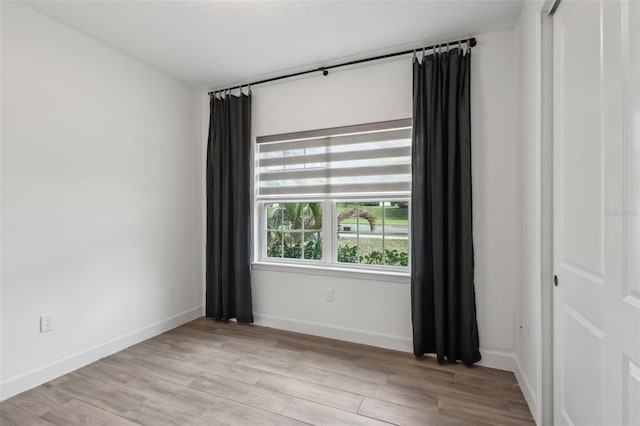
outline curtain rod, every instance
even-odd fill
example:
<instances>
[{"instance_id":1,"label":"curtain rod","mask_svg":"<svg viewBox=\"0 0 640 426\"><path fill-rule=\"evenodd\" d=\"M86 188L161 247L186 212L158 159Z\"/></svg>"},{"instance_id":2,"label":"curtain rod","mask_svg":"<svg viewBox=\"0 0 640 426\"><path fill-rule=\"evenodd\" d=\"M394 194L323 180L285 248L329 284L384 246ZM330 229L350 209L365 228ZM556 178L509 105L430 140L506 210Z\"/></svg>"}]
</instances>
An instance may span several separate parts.
<instances>
[{"instance_id":1,"label":"curtain rod","mask_svg":"<svg viewBox=\"0 0 640 426\"><path fill-rule=\"evenodd\" d=\"M242 87L248 86L248 87L275 81L298 76L318 72L322 72L324 76L328 75L328 70L341 67L362 63L384 59L397 56L405 55L421 51L434 49L440 47L445 47L453 45L458 45L465 42L470 47L475 47L477 42L474 36L470 38L458 40L404 51L387 54L331 65L284 75L258 81L209 92L210 96L217 93L238 89Z\"/></svg>"}]
</instances>

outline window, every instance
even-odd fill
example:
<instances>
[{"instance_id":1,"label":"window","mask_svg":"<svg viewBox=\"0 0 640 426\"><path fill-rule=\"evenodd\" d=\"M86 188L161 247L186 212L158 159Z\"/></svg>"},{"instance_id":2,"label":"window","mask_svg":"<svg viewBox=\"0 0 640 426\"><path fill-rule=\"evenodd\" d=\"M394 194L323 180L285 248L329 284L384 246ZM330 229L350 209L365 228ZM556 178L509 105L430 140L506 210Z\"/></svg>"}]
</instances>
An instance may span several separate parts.
<instances>
[{"instance_id":1,"label":"window","mask_svg":"<svg viewBox=\"0 0 640 426\"><path fill-rule=\"evenodd\" d=\"M407 267L409 262L409 228L408 201L387 201L383 202L336 202L337 244L337 263L350 263Z\"/></svg>"},{"instance_id":2,"label":"window","mask_svg":"<svg viewBox=\"0 0 640 426\"><path fill-rule=\"evenodd\" d=\"M373 269L407 268L409 261L409 201L411 182L411 119L263 137L258 138L256 146L256 205L260 214L258 227L260 260Z\"/></svg>"},{"instance_id":3,"label":"window","mask_svg":"<svg viewBox=\"0 0 640 426\"><path fill-rule=\"evenodd\" d=\"M322 260L322 211L321 203L315 202L308 203L298 202L296 203L271 203L265 205L265 214L266 234L264 239L266 246L266 256L272 258L304 259L311 260Z\"/></svg>"}]
</instances>

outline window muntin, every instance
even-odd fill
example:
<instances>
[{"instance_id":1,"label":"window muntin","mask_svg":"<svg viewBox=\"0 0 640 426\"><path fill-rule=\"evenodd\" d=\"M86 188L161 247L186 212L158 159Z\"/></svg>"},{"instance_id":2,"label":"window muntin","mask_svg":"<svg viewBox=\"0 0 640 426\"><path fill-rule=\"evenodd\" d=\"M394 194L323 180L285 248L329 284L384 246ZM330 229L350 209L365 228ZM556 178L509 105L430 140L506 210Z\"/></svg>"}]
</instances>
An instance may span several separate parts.
<instances>
[{"instance_id":1,"label":"window muntin","mask_svg":"<svg viewBox=\"0 0 640 426\"><path fill-rule=\"evenodd\" d=\"M411 119L265 137L258 137L255 152L255 194L259 215L260 259L271 262L308 263L352 268L407 271L409 259L409 217L408 210L411 182ZM347 216L339 217L349 209L356 209ZM310 213L311 207L318 212L317 216ZM367 212L374 225L368 221Z\"/></svg>"},{"instance_id":2,"label":"window muntin","mask_svg":"<svg viewBox=\"0 0 640 426\"><path fill-rule=\"evenodd\" d=\"M317 260L323 260L322 235L322 202L285 202L265 204L264 212L265 218L264 240L266 251L266 257L274 258Z\"/></svg>"}]
</instances>

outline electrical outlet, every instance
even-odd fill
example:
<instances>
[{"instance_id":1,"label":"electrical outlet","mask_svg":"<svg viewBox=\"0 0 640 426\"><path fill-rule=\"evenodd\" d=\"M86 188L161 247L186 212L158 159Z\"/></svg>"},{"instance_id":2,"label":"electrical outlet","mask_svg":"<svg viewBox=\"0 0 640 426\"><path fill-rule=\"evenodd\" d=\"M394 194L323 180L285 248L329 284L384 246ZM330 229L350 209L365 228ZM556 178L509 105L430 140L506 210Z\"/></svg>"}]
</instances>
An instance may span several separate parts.
<instances>
[{"instance_id":1,"label":"electrical outlet","mask_svg":"<svg viewBox=\"0 0 640 426\"><path fill-rule=\"evenodd\" d=\"M526 339L529 337L529 326L526 324L521 323L520 328L519 326L520 330L521 338Z\"/></svg>"},{"instance_id":2,"label":"electrical outlet","mask_svg":"<svg viewBox=\"0 0 640 426\"><path fill-rule=\"evenodd\" d=\"M40 332L43 333L51 331L54 329L54 314L43 314L40 318Z\"/></svg>"},{"instance_id":3,"label":"electrical outlet","mask_svg":"<svg viewBox=\"0 0 640 426\"><path fill-rule=\"evenodd\" d=\"M325 291L325 301L330 302L332 302L334 299L333 288L326 288Z\"/></svg>"}]
</instances>

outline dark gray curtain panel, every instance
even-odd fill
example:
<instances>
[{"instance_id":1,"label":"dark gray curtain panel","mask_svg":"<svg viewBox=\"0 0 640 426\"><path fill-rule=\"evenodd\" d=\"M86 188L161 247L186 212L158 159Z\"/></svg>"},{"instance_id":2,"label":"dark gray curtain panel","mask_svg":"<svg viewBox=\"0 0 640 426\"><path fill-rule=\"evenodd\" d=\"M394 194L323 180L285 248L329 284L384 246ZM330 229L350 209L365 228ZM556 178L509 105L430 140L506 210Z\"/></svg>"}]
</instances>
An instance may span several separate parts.
<instances>
[{"instance_id":1,"label":"dark gray curtain panel","mask_svg":"<svg viewBox=\"0 0 640 426\"><path fill-rule=\"evenodd\" d=\"M238 322L253 323L250 275L251 247L250 164L251 141L250 137L251 121L251 96L242 94L238 97L229 95L223 98L212 96L210 102L210 120L207 155L207 230L206 253L206 316L223 322L235 317Z\"/></svg>"},{"instance_id":2,"label":"dark gray curtain panel","mask_svg":"<svg viewBox=\"0 0 640 426\"><path fill-rule=\"evenodd\" d=\"M411 276L413 338L414 354L419 357L427 353L435 353L439 362L462 362L469 365L480 360L474 285L474 269L472 227L471 130L470 103L470 68L471 54L456 48L448 52L435 53L414 61L413 76L412 217Z\"/></svg>"}]
</instances>

